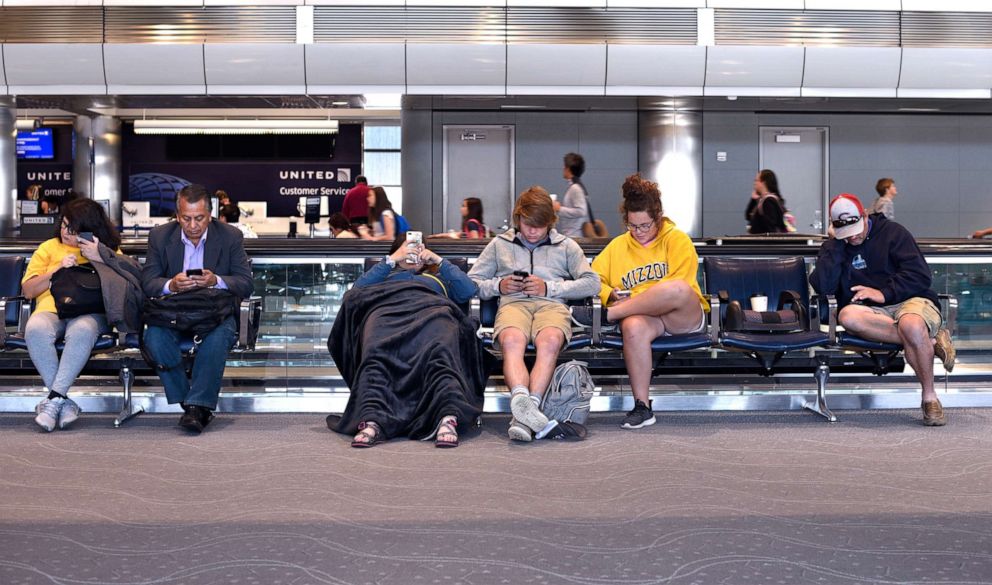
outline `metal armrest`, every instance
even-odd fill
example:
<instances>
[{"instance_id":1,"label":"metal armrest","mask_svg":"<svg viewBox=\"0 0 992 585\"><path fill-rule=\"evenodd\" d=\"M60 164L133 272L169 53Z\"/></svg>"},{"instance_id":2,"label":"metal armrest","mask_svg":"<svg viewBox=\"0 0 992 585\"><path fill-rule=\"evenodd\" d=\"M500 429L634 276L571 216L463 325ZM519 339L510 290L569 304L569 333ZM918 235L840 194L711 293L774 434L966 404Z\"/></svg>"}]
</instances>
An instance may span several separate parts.
<instances>
[{"instance_id":1,"label":"metal armrest","mask_svg":"<svg viewBox=\"0 0 992 585\"><path fill-rule=\"evenodd\" d=\"M601 335L602 303L601 299L598 295L594 295L591 299L592 305L592 323L591 328L592 344L598 346L601 339Z\"/></svg>"},{"instance_id":2,"label":"metal armrest","mask_svg":"<svg viewBox=\"0 0 992 585\"><path fill-rule=\"evenodd\" d=\"M471 298L469 302L470 309L469 313L471 317L480 322L481 326L481 299L476 295Z\"/></svg>"},{"instance_id":3,"label":"metal armrest","mask_svg":"<svg viewBox=\"0 0 992 585\"><path fill-rule=\"evenodd\" d=\"M836 345L837 341L837 326L838 304L835 296L831 295L826 295L828 310L828 339L830 345Z\"/></svg>"},{"instance_id":4,"label":"metal armrest","mask_svg":"<svg viewBox=\"0 0 992 585\"><path fill-rule=\"evenodd\" d=\"M720 321L721 301L719 295L709 295L710 307L710 338L712 345L718 345L720 342L720 333L721 325Z\"/></svg>"},{"instance_id":5,"label":"metal armrest","mask_svg":"<svg viewBox=\"0 0 992 585\"><path fill-rule=\"evenodd\" d=\"M260 319L262 311L262 297L254 296L241 301L239 313L239 324L238 341L235 349L243 351L255 349L259 328Z\"/></svg>"},{"instance_id":6,"label":"metal armrest","mask_svg":"<svg viewBox=\"0 0 992 585\"><path fill-rule=\"evenodd\" d=\"M30 315L30 304L26 298L22 296L12 296L10 297L0 297L0 316L4 321L3 327L0 327L0 348L5 342L7 333L6 330L6 312L9 305L13 305L18 307L18 313L17 332L21 334L25 331L27 319Z\"/></svg>"},{"instance_id":7,"label":"metal armrest","mask_svg":"<svg viewBox=\"0 0 992 585\"><path fill-rule=\"evenodd\" d=\"M941 314L945 329L947 329L952 338L955 337L957 325L958 301L955 295L946 294L939 294Z\"/></svg>"},{"instance_id":8,"label":"metal armrest","mask_svg":"<svg viewBox=\"0 0 992 585\"><path fill-rule=\"evenodd\" d=\"M821 322L820 311L820 295L813 295L810 297L809 310L809 331L819 331Z\"/></svg>"}]
</instances>

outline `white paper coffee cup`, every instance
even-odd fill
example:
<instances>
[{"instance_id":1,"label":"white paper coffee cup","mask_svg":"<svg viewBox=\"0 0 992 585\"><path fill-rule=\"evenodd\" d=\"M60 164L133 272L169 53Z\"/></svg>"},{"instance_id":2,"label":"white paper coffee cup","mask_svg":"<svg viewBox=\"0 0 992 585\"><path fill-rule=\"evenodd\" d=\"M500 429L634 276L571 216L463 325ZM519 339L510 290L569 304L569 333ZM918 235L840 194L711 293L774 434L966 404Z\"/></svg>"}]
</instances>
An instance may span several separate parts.
<instances>
[{"instance_id":1,"label":"white paper coffee cup","mask_svg":"<svg viewBox=\"0 0 992 585\"><path fill-rule=\"evenodd\" d=\"M761 312L768 311L768 299L766 295L758 293L751 295L750 300L751 310Z\"/></svg>"}]
</instances>

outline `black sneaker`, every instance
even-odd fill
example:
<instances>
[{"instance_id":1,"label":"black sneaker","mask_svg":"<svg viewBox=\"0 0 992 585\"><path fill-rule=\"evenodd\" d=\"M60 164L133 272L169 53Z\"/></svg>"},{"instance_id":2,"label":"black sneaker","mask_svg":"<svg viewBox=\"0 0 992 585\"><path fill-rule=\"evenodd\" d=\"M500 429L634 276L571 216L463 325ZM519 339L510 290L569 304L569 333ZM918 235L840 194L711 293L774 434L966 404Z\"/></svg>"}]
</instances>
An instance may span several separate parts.
<instances>
[{"instance_id":1,"label":"black sneaker","mask_svg":"<svg viewBox=\"0 0 992 585\"><path fill-rule=\"evenodd\" d=\"M587 435L587 430L585 426L571 421L560 422L543 437L544 439L566 441L580 441L585 439Z\"/></svg>"},{"instance_id":2,"label":"black sneaker","mask_svg":"<svg viewBox=\"0 0 992 585\"><path fill-rule=\"evenodd\" d=\"M635 405L633 409L627 413L621 425L621 428L628 429L638 429L655 424L656 420L651 408L651 400L646 405L643 401L635 400Z\"/></svg>"}]
</instances>

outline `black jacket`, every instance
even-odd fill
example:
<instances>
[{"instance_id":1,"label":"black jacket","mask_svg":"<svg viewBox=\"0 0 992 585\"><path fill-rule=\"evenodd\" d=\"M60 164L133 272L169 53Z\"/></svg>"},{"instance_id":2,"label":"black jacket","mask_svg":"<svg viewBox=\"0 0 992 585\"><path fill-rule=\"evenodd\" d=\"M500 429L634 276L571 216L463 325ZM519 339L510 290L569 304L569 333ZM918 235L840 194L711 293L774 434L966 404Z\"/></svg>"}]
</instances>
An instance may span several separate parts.
<instances>
[{"instance_id":1,"label":"black jacket","mask_svg":"<svg viewBox=\"0 0 992 585\"><path fill-rule=\"evenodd\" d=\"M832 237L821 245L817 258L816 269L810 274L810 282L816 292L825 295L836 295L840 307L850 304L853 295L851 288L857 284L879 289L885 297L885 305L897 304L913 297L927 298L939 306L939 298L930 288L932 280L931 271L916 241L906 228L880 214L873 214L868 217L871 223L867 237L861 245L854 246Z\"/></svg>"}]
</instances>

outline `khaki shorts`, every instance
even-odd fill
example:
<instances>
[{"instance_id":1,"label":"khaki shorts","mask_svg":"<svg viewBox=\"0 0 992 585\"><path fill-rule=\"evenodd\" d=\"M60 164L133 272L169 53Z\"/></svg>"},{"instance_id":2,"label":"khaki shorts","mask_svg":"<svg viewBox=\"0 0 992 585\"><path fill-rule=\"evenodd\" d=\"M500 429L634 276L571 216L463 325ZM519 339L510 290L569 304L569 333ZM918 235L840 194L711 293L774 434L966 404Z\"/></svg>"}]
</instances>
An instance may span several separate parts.
<instances>
[{"instance_id":1,"label":"khaki shorts","mask_svg":"<svg viewBox=\"0 0 992 585\"><path fill-rule=\"evenodd\" d=\"M918 315L926 322L930 338L935 337L942 323L942 317L938 308L928 299L920 297L913 297L903 302L898 304L876 307L868 307L873 311L877 313L886 315L891 318L897 323L903 315Z\"/></svg>"},{"instance_id":2,"label":"khaki shorts","mask_svg":"<svg viewBox=\"0 0 992 585\"><path fill-rule=\"evenodd\" d=\"M528 338L528 342L532 342L540 331L546 328L551 327L559 329L564 335L566 346L572 336L571 319L571 314L567 306L557 302L544 299L524 299L501 302L495 318L494 331L494 339L497 345L500 333L506 328L516 328L523 332Z\"/></svg>"}]
</instances>

